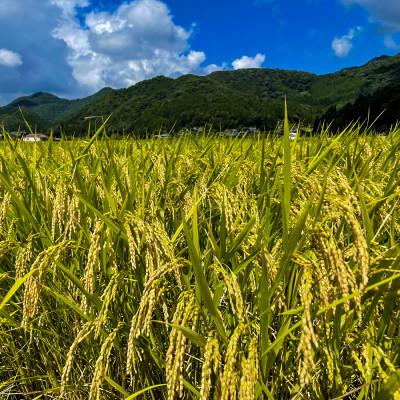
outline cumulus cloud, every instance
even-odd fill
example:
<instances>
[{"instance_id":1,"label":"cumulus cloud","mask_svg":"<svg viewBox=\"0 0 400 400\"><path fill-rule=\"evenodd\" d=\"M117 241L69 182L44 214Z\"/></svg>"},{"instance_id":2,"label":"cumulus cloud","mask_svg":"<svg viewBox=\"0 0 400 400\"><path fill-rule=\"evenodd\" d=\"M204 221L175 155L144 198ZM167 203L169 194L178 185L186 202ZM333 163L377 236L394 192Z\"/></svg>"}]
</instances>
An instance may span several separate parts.
<instances>
[{"instance_id":1,"label":"cumulus cloud","mask_svg":"<svg viewBox=\"0 0 400 400\"><path fill-rule=\"evenodd\" d=\"M232 65L235 70L241 69L254 68L261 68L264 63L266 58L265 54L261 54L259 52L255 57L243 56L241 58L237 59L232 62Z\"/></svg>"},{"instance_id":2,"label":"cumulus cloud","mask_svg":"<svg viewBox=\"0 0 400 400\"><path fill-rule=\"evenodd\" d=\"M191 49L189 42L192 32L174 22L169 9L166 4L159 0L134 0L121 5L113 12L91 12L86 15L84 26L81 26L67 6L68 18L62 19L57 27L53 32L54 37L63 40L70 50L68 61L73 71L74 78L82 85L94 90L106 85L117 87L124 87L157 75L164 75L173 77L188 73L202 73L206 56L204 52ZM65 4L66 0L51 0L51 1ZM86 1L82 0L79 6L84 6ZM67 3L78 1L71 0Z\"/></svg>"},{"instance_id":3,"label":"cumulus cloud","mask_svg":"<svg viewBox=\"0 0 400 400\"><path fill-rule=\"evenodd\" d=\"M223 71L223 70L227 69L227 68L226 64L220 65L214 64L210 64L204 68L204 72L207 74L211 74L211 73L219 71Z\"/></svg>"},{"instance_id":4,"label":"cumulus cloud","mask_svg":"<svg viewBox=\"0 0 400 400\"><path fill-rule=\"evenodd\" d=\"M380 23L387 29L394 32L400 32L400 0L342 0L340 1L346 5L351 5L355 4L365 8L370 15L372 21Z\"/></svg>"},{"instance_id":5,"label":"cumulus cloud","mask_svg":"<svg viewBox=\"0 0 400 400\"><path fill-rule=\"evenodd\" d=\"M331 47L334 52L336 56L342 58L347 57L353 46L352 42L355 37L360 34L362 30L361 27L355 27L357 28L350 29L348 33L340 37L336 37L333 39Z\"/></svg>"},{"instance_id":6,"label":"cumulus cloud","mask_svg":"<svg viewBox=\"0 0 400 400\"><path fill-rule=\"evenodd\" d=\"M7 67L13 67L17 66L22 65L22 60L20 55L10 50L4 49L0 49L0 65Z\"/></svg>"}]
</instances>

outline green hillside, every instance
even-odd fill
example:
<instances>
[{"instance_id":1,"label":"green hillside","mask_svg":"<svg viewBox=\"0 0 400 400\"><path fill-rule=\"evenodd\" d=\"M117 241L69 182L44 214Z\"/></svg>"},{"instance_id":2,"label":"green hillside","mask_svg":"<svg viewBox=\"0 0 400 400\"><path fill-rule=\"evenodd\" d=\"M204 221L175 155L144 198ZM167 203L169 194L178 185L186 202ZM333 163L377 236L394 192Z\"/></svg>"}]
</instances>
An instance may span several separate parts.
<instances>
[{"instance_id":1,"label":"green hillside","mask_svg":"<svg viewBox=\"0 0 400 400\"><path fill-rule=\"evenodd\" d=\"M315 120L315 125L318 125L321 121L325 121L331 123L333 128L341 129L352 123L359 121L361 123L368 123L375 129L381 131L388 131L395 122L400 120L400 84L388 86L378 90L372 94L368 95L360 95L354 103L350 103L339 109L333 105L320 119Z\"/></svg>"},{"instance_id":2,"label":"green hillside","mask_svg":"<svg viewBox=\"0 0 400 400\"><path fill-rule=\"evenodd\" d=\"M285 96L288 100L291 118L311 123L323 116L329 117L328 111L347 109L362 96L368 99L376 93L396 86L400 79L400 55L392 57L381 56L360 67L348 68L338 72L320 76L305 72L268 69L251 69L215 72L206 77L200 76L188 75L175 79L160 77L141 82L129 88L117 90L106 88L95 94L86 98L74 100L63 99L47 93L37 93L33 95L19 98L0 110L0 121L9 130L15 129L24 122L19 111L20 107L30 123L42 129L61 129L70 134L82 134L86 132L87 124L85 117L92 115L112 116L108 125L111 131L144 133L148 131L188 128L210 124L216 129L221 129L254 126L260 129L273 129L282 117L282 103Z\"/></svg>"},{"instance_id":3,"label":"green hillside","mask_svg":"<svg viewBox=\"0 0 400 400\"><path fill-rule=\"evenodd\" d=\"M44 131L48 129L50 125L48 120L42 118L37 114L33 112L28 109L23 109L21 114L19 108L4 107L0 109L0 131L3 127L9 131L28 131L28 128L25 123L24 118L28 122L30 126L33 131Z\"/></svg>"},{"instance_id":4,"label":"green hillside","mask_svg":"<svg viewBox=\"0 0 400 400\"><path fill-rule=\"evenodd\" d=\"M8 107L11 109L20 108L28 110L36 114L41 118L45 120L50 121L54 120L63 114L68 107L70 102L69 100L63 99L48 93L39 92L32 95L19 98L13 101Z\"/></svg>"},{"instance_id":5,"label":"green hillside","mask_svg":"<svg viewBox=\"0 0 400 400\"><path fill-rule=\"evenodd\" d=\"M135 131L140 133L162 129L168 130L212 124L216 129L240 126L272 126L275 120L280 117L281 102L274 100L261 100L246 92L232 89L221 83L208 77L200 77L189 75L175 80L161 77L140 83L128 89L108 94L100 100L85 107L78 113L73 115L64 122L65 130L79 132L85 129L84 115L109 115L113 113L109 123L110 129L125 132Z\"/></svg>"},{"instance_id":6,"label":"green hillside","mask_svg":"<svg viewBox=\"0 0 400 400\"><path fill-rule=\"evenodd\" d=\"M18 98L6 106L0 109L0 123L4 125L7 130L16 130L21 127L26 130L24 118L28 121L32 128L43 131L47 130L58 125L70 115L80 112L87 105L97 101L109 93L115 91L110 88L105 88L93 95L82 99L69 100L58 97L49 93L38 92L30 96L26 96Z\"/></svg>"},{"instance_id":7,"label":"green hillside","mask_svg":"<svg viewBox=\"0 0 400 400\"><path fill-rule=\"evenodd\" d=\"M393 85L397 85L400 79L400 55L392 57L383 56L372 60L364 66L345 69L336 73L322 76L320 76L311 90L311 96L315 104L319 104L324 108L328 108L335 104L339 108L351 102L353 102L361 95L369 95L385 87Z\"/></svg>"}]
</instances>

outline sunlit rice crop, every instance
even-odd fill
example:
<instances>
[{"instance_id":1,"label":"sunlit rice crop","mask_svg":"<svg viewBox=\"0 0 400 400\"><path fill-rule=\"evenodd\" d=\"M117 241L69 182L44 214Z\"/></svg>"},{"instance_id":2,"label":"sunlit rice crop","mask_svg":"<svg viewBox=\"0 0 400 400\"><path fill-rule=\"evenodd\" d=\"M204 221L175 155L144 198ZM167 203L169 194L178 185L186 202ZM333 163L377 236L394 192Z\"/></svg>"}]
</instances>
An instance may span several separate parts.
<instances>
[{"instance_id":1,"label":"sunlit rice crop","mask_svg":"<svg viewBox=\"0 0 400 400\"><path fill-rule=\"evenodd\" d=\"M363 399L400 397L400 247L400 133L397 129L382 137L352 127L333 137L325 132L291 142L275 135L246 138L226 138L215 135L177 137L166 139L91 139L41 143L1 142L0 151L0 398L120 399L323 399L346 398Z\"/></svg>"}]
</instances>

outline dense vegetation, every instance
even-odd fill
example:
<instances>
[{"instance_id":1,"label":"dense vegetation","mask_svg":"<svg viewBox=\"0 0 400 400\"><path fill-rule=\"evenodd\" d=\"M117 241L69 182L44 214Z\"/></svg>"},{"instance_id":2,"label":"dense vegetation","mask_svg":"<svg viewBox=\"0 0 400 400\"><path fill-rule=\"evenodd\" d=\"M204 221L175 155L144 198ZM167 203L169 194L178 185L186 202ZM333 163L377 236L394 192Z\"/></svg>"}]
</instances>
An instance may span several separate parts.
<instances>
[{"instance_id":1,"label":"dense vegetation","mask_svg":"<svg viewBox=\"0 0 400 400\"><path fill-rule=\"evenodd\" d=\"M0 146L0 258L0 391L2 399L55 397L69 399L243 399L391 399L400 396L400 303L400 205L400 131L391 131L387 136L359 135L359 131L346 131L334 138L321 131L315 138L299 138L290 144L287 125L285 138L266 137L235 139L202 136L160 140L118 140L65 141L32 144L7 141Z\"/></svg>"},{"instance_id":2,"label":"dense vegetation","mask_svg":"<svg viewBox=\"0 0 400 400\"><path fill-rule=\"evenodd\" d=\"M24 124L18 108L21 107L31 125L39 130L54 128L58 132L61 126L65 133L81 135L87 131L87 124L84 118L91 115L112 116L109 122L109 129L119 133L141 133L203 126L207 124L216 130L229 128L256 127L261 130L272 130L283 117L281 105L284 96L288 97L293 121L301 121L311 125L319 116L328 121L333 115L346 124L366 113L364 106L361 111L356 107L351 112L340 114L342 107L353 104L361 95L374 112L381 108L380 101L383 92L385 102L389 101L389 96L397 90L400 73L400 56L378 58L361 67L350 68L331 74L320 76L304 72L263 69L255 69L215 72L206 77L189 75L174 79L159 77L139 83L127 89L115 90L106 88L88 98L69 101L44 93L18 99L9 105L0 109L0 121L11 131ZM382 127L395 123L398 118L396 105L394 103ZM332 113L334 109L339 110L337 115Z\"/></svg>"},{"instance_id":3,"label":"dense vegetation","mask_svg":"<svg viewBox=\"0 0 400 400\"><path fill-rule=\"evenodd\" d=\"M332 123L332 128L342 129L351 122L358 119L360 123L364 123L368 122L375 130L386 131L393 125L400 120L400 85L396 84L379 90L369 95L360 95L355 102L347 105L339 109L335 106L331 107L323 116L315 121L316 126L324 121Z\"/></svg>"}]
</instances>

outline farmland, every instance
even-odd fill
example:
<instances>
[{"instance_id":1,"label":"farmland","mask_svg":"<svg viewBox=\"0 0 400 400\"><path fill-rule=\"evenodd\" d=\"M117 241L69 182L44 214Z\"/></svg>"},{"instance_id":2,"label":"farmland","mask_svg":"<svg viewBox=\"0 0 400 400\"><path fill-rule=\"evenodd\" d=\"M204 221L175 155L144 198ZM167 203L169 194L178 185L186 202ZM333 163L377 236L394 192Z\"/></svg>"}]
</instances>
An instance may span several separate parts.
<instances>
[{"instance_id":1,"label":"farmland","mask_svg":"<svg viewBox=\"0 0 400 400\"><path fill-rule=\"evenodd\" d=\"M290 142L288 137L223 138L211 135L158 139L101 140L99 134L91 139L30 144L6 140L0 146L0 399L36 398L95 399L335 399L400 398L400 302L400 204L400 130L394 130L381 137L353 126L334 137L325 132Z\"/></svg>"}]
</instances>

